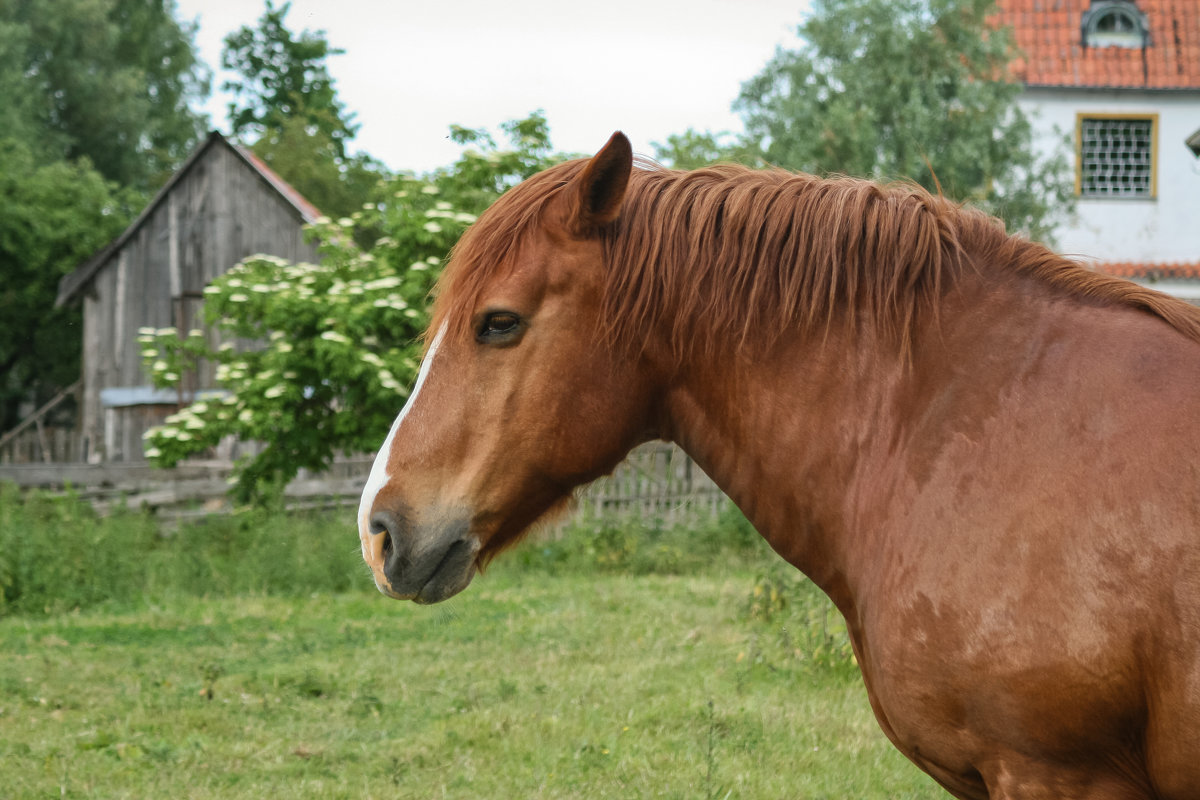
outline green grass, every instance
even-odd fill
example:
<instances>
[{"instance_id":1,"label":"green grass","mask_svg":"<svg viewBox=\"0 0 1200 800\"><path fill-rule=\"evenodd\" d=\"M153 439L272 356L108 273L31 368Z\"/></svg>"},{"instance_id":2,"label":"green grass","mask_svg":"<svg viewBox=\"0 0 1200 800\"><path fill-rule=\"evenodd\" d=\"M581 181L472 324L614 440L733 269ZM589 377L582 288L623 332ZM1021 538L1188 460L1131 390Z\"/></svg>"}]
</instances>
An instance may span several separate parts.
<instances>
[{"instance_id":1,"label":"green grass","mask_svg":"<svg viewBox=\"0 0 1200 800\"><path fill-rule=\"evenodd\" d=\"M351 512L291 516L278 511L254 509L227 516L206 517L174 529L164 529L153 515L130 509L101 519L82 501L36 493L21 495L15 487L0 482L0 614L51 614L103 606L116 607L182 597L225 596L244 594L301 595L314 591L343 592L362 585L364 572Z\"/></svg>"},{"instance_id":2,"label":"green grass","mask_svg":"<svg viewBox=\"0 0 1200 800\"><path fill-rule=\"evenodd\" d=\"M625 528L590 535L577 530L559 542L524 544L451 602L430 609L388 600L374 592L362 571L348 592L267 581L198 597L193 583L174 588L160 584L171 570L161 564L143 573L159 583L154 590L80 605L79 610L49 613L41 606L0 619L0 788L2 797L365 798L941 798L946 796L888 745L873 719L857 671L845 654L844 636L820 593L779 566L764 546L740 535ZM275 530L318 529L357 548L340 515L262 521L264 537L275 542ZM192 552L192 562L222 564L229 554L192 544L160 544L162 561ZM311 570L318 587L344 567ZM667 556L667 568L652 569L654 554ZM201 530L229 530L216 522Z\"/></svg>"}]
</instances>

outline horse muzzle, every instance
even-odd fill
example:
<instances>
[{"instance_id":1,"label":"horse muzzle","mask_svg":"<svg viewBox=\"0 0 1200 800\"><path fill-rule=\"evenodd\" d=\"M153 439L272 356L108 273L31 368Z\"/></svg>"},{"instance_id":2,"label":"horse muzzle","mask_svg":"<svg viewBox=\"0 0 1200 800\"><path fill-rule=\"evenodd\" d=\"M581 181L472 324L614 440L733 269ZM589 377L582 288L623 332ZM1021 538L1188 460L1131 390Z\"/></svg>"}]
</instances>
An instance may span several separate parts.
<instances>
[{"instance_id":1,"label":"horse muzzle","mask_svg":"<svg viewBox=\"0 0 1200 800\"><path fill-rule=\"evenodd\" d=\"M390 511L378 510L371 515L364 555L380 591L390 597L425 604L441 602L466 588L474 577L480 545L479 540L470 534L467 520L431 525L411 525L401 516Z\"/></svg>"}]
</instances>

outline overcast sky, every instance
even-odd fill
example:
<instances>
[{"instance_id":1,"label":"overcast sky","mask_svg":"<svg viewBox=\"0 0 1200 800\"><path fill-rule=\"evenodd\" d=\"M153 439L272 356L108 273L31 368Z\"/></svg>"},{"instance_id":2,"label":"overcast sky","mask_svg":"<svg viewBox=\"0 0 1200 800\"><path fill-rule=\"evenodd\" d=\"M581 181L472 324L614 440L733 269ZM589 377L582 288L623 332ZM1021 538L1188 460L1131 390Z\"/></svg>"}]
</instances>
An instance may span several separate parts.
<instances>
[{"instance_id":1,"label":"overcast sky","mask_svg":"<svg viewBox=\"0 0 1200 800\"><path fill-rule=\"evenodd\" d=\"M290 30L324 30L331 44L347 52L329 61L340 97L361 126L355 145L395 169L424 171L453 162L460 150L446 139L450 123L494 129L502 121L544 109L556 150L594 153L616 128L626 131L638 152L652 154L652 143L684 130L741 131L741 123L730 107L742 83L760 71L779 45L795 46L795 30L808 5L808 0L506 0L294 0L287 21ZM215 71L214 90L222 83L219 60L223 37L243 25L254 25L266 4L249 0L177 0L181 19L200 22L197 41L202 59ZM227 133L226 99L215 96L206 108L217 128Z\"/></svg>"}]
</instances>

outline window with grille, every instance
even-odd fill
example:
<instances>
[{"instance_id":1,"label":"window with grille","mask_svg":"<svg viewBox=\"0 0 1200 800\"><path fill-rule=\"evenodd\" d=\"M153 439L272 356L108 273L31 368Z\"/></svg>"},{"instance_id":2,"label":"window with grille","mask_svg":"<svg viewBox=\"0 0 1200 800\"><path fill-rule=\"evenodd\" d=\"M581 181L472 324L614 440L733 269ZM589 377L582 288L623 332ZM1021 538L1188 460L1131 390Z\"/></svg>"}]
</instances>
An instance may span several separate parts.
<instances>
[{"instance_id":1,"label":"window with grille","mask_svg":"<svg viewBox=\"0 0 1200 800\"><path fill-rule=\"evenodd\" d=\"M1157 117L1101 116L1080 116L1078 120L1078 192L1081 197L1100 198L1153 198L1155 194L1154 153Z\"/></svg>"}]
</instances>

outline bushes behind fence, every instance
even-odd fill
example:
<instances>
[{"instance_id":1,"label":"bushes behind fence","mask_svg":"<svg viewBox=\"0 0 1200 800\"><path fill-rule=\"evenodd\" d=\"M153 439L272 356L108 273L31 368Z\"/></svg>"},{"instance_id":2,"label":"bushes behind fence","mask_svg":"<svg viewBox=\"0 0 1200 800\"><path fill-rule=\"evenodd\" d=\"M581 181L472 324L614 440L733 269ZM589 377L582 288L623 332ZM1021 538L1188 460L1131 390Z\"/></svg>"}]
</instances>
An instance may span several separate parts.
<instances>
[{"instance_id":1,"label":"bushes behind fence","mask_svg":"<svg viewBox=\"0 0 1200 800\"><path fill-rule=\"evenodd\" d=\"M127 603L181 595L196 596L264 593L290 595L371 587L353 528L353 511L294 514L258 509L230 515L212 515L168 530L149 512L124 508L101 518L82 500L33 492L22 495L14 486L0 483L0 613L52 613L110 603Z\"/></svg>"},{"instance_id":2,"label":"bushes behind fence","mask_svg":"<svg viewBox=\"0 0 1200 800\"><path fill-rule=\"evenodd\" d=\"M361 557L352 509L289 513L281 509L255 509L228 515L211 515L168 529L150 512L127 508L99 517L83 499L34 491L23 493L10 484L0 483L0 616L18 613L48 614L103 605L148 602L179 596L223 596L243 594L303 595L314 592L373 591L373 584ZM716 558L751 563L767 556L768 548L736 510L731 508L713 521L685 526L663 526L651 520L584 519L550 536L536 534L493 569L646 573L678 573L710 566Z\"/></svg>"}]
</instances>

